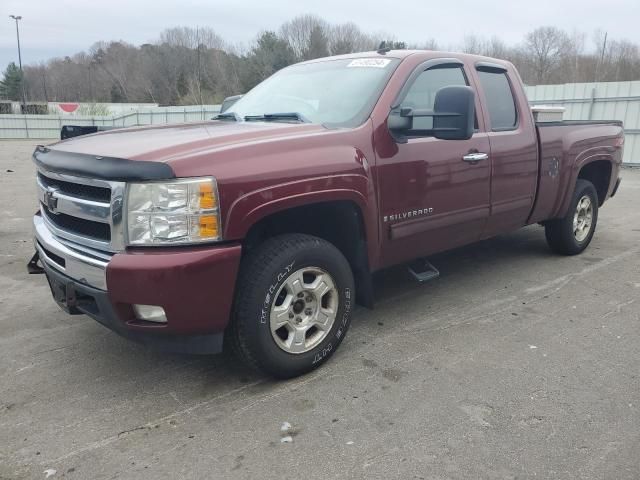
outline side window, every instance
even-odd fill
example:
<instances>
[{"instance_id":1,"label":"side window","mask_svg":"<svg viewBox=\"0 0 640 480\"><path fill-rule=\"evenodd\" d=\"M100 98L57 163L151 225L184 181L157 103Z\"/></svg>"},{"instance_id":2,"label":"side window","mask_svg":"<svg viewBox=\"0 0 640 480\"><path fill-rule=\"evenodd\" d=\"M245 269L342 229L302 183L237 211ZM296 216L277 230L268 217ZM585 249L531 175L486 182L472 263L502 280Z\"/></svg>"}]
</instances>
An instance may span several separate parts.
<instances>
[{"instance_id":1,"label":"side window","mask_svg":"<svg viewBox=\"0 0 640 480\"><path fill-rule=\"evenodd\" d=\"M441 88L446 86L457 85L467 86L467 81L461 67L449 67L447 68L432 68L421 73L410 88L402 104L403 106L410 107L417 109L433 109L436 92ZM416 117L413 121L413 130L429 130L433 128L433 117Z\"/></svg>"},{"instance_id":2,"label":"side window","mask_svg":"<svg viewBox=\"0 0 640 480\"><path fill-rule=\"evenodd\" d=\"M507 76L505 72L495 72L478 70L478 75L486 98L488 111L492 130L507 130L514 129L517 124L517 112L513 95Z\"/></svg>"}]
</instances>

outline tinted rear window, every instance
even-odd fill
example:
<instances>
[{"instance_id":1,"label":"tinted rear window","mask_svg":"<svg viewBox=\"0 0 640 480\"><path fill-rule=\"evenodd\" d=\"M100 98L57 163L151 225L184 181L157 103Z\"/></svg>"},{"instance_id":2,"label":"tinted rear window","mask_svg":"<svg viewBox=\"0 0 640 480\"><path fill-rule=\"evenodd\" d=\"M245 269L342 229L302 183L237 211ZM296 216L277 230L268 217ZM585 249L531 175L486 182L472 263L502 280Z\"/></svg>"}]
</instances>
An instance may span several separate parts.
<instances>
[{"instance_id":1,"label":"tinted rear window","mask_svg":"<svg viewBox=\"0 0 640 480\"><path fill-rule=\"evenodd\" d=\"M479 70L478 75L485 94L492 130L506 130L515 128L517 124L517 115L514 98L511 89L506 73L500 72L492 72Z\"/></svg>"}]
</instances>

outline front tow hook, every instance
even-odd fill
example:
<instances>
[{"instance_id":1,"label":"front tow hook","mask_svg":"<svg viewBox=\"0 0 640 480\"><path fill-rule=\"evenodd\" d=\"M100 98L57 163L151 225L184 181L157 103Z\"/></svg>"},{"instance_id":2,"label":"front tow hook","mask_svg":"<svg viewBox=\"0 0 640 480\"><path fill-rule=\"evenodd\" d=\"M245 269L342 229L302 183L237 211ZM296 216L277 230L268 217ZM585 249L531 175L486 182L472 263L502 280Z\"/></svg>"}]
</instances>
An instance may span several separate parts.
<instances>
[{"instance_id":1,"label":"front tow hook","mask_svg":"<svg viewBox=\"0 0 640 480\"><path fill-rule=\"evenodd\" d=\"M40 253L36 252L28 263L27 266L27 270L29 274L44 274L45 272L44 268L38 264L38 263L40 259L39 254Z\"/></svg>"}]
</instances>

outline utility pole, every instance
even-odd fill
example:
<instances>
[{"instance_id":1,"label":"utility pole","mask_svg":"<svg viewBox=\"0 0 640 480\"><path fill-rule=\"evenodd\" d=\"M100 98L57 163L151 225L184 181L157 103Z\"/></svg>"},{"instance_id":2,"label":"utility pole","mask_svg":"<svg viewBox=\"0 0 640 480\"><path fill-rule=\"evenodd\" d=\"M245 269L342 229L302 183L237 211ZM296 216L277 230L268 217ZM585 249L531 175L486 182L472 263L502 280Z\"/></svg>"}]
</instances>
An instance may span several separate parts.
<instances>
[{"instance_id":1,"label":"utility pole","mask_svg":"<svg viewBox=\"0 0 640 480\"><path fill-rule=\"evenodd\" d=\"M604 57L606 52L606 48L608 32L605 32L602 48L601 54L599 59L596 65L595 77L594 81L598 83L599 76L599 72L600 68L604 61Z\"/></svg>"},{"instance_id":2,"label":"utility pole","mask_svg":"<svg viewBox=\"0 0 640 480\"><path fill-rule=\"evenodd\" d=\"M21 110L24 111L26 100L24 86L24 75L22 66L21 53L20 41L19 28L19 22L22 18L22 16L10 15L10 19L11 18L15 20L16 28L17 41L19 62L19 67L21 76L21 80L20 85L21 85L22 101L22 106Z\"/></svg>"}]
</instances>

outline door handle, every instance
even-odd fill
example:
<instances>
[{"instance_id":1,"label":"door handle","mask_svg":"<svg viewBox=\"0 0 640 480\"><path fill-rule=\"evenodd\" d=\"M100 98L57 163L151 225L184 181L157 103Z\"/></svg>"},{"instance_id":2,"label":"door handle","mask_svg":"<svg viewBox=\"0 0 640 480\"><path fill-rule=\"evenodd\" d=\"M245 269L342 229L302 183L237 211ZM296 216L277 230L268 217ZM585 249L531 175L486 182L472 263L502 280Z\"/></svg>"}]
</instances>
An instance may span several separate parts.
<instances>
[{"instance_id":1,"label":"door handle","mask_svg":"<svg viewBox=\"0 0 640 480\"><path fill-rule=\"evenodd\" d=\"M487 160L490 156L486 153L482 153L478 152L476 153L469 153L463 156L462 159L463 161L468 162L474 164L478 162L483 160Z\"/></svg>"}]
</instances>

